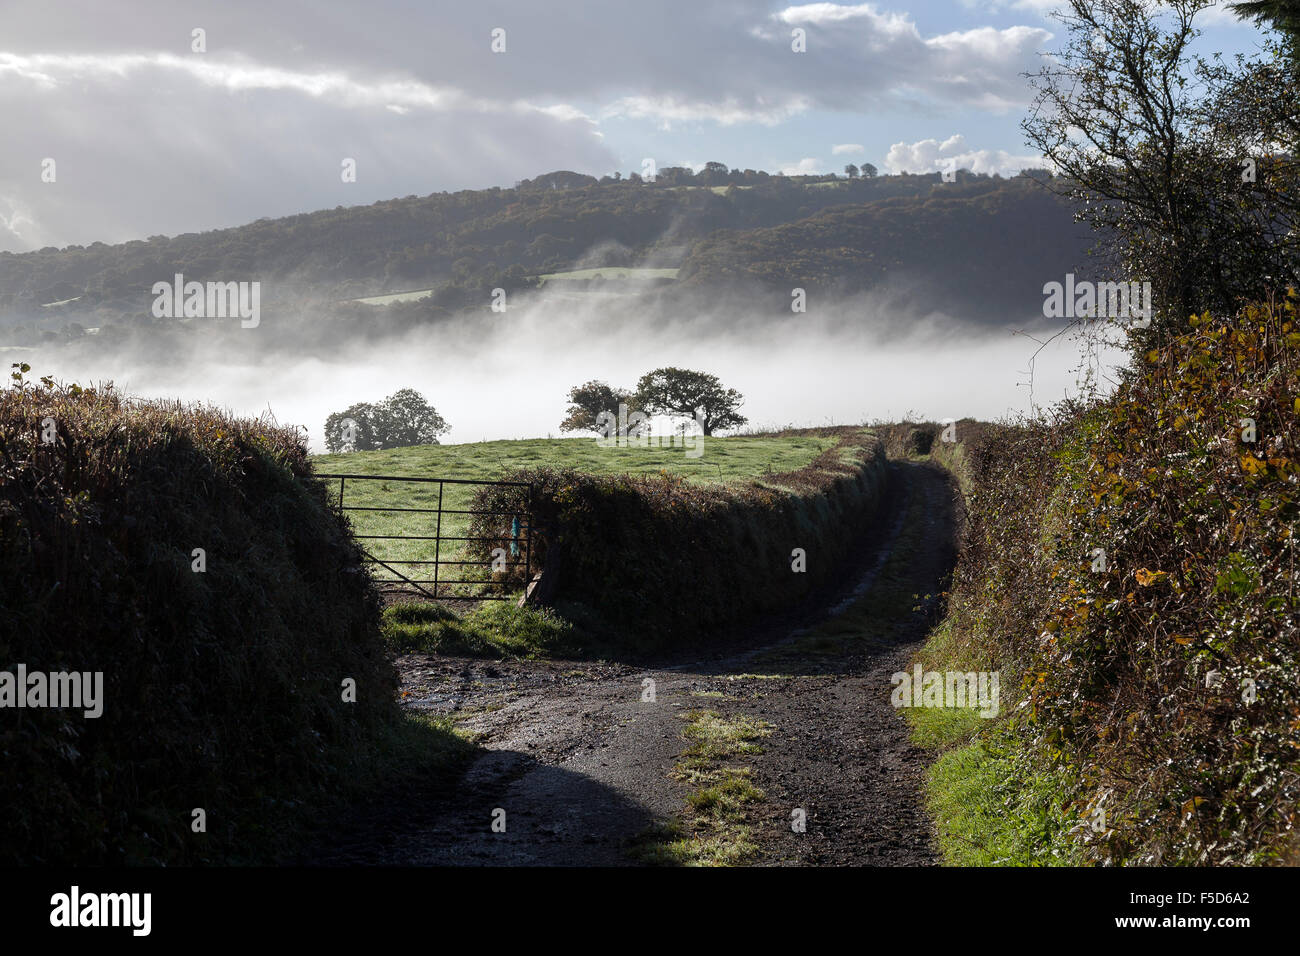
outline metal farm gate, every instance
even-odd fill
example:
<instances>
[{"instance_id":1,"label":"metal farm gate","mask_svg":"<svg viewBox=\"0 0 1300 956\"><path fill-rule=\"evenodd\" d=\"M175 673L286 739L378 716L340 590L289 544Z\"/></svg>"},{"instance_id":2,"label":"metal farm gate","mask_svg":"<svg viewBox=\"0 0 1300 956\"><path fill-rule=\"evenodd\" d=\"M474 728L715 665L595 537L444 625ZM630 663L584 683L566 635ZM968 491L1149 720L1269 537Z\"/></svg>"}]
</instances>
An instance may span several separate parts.
<instances>
[{"instance_id":1,"label":"metal farm gate","mask_svg":"<svg viewBox=\"0 0 1300 956\"><path fill-rule=\"evenodd\" d=\"M408 585L432 599L510 600L505 590L509 577L493 581L491 572L524 568L523 587L531 580L533 485L520 482L350 474L318 474L319 479L339 481L336 509L340 511L362 513L352 520L357 540L361 542L366 562L389 571L393 577L375 577L378 584L401 587ZM486 486L528 488L526 510L517 512L476 509L462 506L472 504L473 491ZM486 560L464 560L460 545L473 541L499 541L503 554ZM502 534L470 536L466 533L474 515L497 516L502 519ZM369 532L406 530L403 515L428 514L427 527L417 529L431 534ZM375 504L377 497L399 490L400 505ZM465 578L463 568L489 568L488 578ZM346 504L345 494L349 492L365 504ZM499 584L500 591L483 591ZM412 502L425 506L410 507Z\"/></svg>"}]
</instances>

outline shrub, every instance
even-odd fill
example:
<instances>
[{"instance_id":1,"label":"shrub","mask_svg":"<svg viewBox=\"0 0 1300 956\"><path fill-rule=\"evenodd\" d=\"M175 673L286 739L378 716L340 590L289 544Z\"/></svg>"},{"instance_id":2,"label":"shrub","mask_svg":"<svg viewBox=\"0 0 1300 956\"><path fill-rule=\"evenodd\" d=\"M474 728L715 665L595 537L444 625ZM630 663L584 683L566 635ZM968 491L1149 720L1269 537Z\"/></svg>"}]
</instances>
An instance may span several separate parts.
<instances>
[{"instance_id":1,"label":"shrub","mask_svg":"<svg viewBox=\"0 0 1300 956\"><path fill-rule=\"evenodd\" d=\"M191 863L265 850L275 844L275 812L326 787L343 757L371 734L390 730L396 678L378 640L378 603L344 523L328 508L323 484L312 481L305 448L294 432L261 422L235 419L211 408L129 401L110 390L45 385L0 391L0 667L104 673L103 715L87 720L78 709L0 710L5 771L0 777L0 858L8 863ZM206 810L207 833L191 832L192 809ZM356 703L342 702L342 681L356 681ZM206 572L192 571L196 547L205 550ZM54 441L41 441L51 423Z\"/></svg>"},{"instance_id":2,"label":"shrub","mask_svg":"<svg viewBox=\"0 0 1300 956\"><path fill-rule=\"evenodd\" d=\"M1139 372L1083 420L1078 439L1062 457L1062 491L1054 510L1061 525L1046 590L1051 600L1033 664L1032 706L1039 715L1039 739L1081 768L1079 802L1107 809L1107 829L1090 841L1089 856L1101 862L1244 864L1268 860L1294 825L1300 790L1296 744L1300 702L1300 631L1297 626L1295 530L1300 519L1300 339L1294 297L1279 308L1250 308L1225 321L1202 315L1169 345L1141 357ZM1105 568L1096 567L1091 557L1095 548L1105 549Z\"/></svg>"}]
</instances>

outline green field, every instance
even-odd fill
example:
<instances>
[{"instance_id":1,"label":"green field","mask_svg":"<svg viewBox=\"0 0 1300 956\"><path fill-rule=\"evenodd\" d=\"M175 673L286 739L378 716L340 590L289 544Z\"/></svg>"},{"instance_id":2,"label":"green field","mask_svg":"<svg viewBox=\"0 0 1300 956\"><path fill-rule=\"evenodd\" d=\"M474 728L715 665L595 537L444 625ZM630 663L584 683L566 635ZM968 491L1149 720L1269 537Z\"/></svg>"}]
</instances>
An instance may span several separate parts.
<instances>
[{"instance_id":1,"label":"green field","mask_svg":"<svg viewBox=\"0 0 1300 956\"><path fill-rule=\"evenodd\" d=\"M670 189L678 191L685 191L706 189L718 195L724 195L733 186L729 185L709 186L679 186L669 187ZM750 185L742 185L736 184L735 188L739 190L748 190L754 188Z\"/></svg>"},{"instance_id":2,"label":"green field","mask_svg":"<svg viewBox=\"0 0 1300 956\"><path fill-rule=\"evenodd\" d=\"M318 473L498 480L515 469L540 466L569 467L593 474L651 474L664 471L702 483L735 483L804 467L836 442L831 436L801 435L785 437L745 436L703 439L700 458L686 458L684 448L603 448L592 438L540 439L423 446L316 456L313 460ZM384 508L437 508L440 488L436 483L349 481L345 483L344 503L349 507ZM349 512L357 535L434 535L438 515L376 511ZM383 561L434 559L435 542L363 540L362 545ZM476 486L442 485L442 508L466 511ZM468 519L465 515L444 515L441 534L463 537ZM440 569L439 577L459 578L457 567ZM339 480L327 481L336 502ZM444 544L437 557L449 558ZM379 577L392 577L381 569Z\"/></svg>"}]
</instances>

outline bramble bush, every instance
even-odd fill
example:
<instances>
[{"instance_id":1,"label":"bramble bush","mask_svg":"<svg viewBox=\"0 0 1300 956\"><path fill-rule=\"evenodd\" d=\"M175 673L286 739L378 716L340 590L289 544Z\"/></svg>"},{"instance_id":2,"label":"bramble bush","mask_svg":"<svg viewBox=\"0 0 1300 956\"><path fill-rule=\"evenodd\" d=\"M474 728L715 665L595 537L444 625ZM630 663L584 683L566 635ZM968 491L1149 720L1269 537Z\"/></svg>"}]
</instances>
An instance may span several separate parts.
<instances>
[{"instance_id":1,"label":"bramble bush","mask_svg":"<svg viewBox=\"0 0 1300 956\"><path fill-rule=\"evenodd\" d=\"M1189 331L1138 359L1138 373L1082 419L1077 438L1061 456L1062 494L1054 507L1064 527L1057 533L1048 590L1050 603L1027 682L1039 743L1079 768L1078 798L1082 815L1105 808L1105 829L1085 831L1088 858L1107 863L1251 864L1275 857L1296 820L1300 780L1300 634L1297 630L1295 534L1300 508L1300 337L1294 296L1280 305L1251 307L1228 320L1194 316ZM1104 550L1104 564L1089 556Z\"/></svg>"}]
</instances>

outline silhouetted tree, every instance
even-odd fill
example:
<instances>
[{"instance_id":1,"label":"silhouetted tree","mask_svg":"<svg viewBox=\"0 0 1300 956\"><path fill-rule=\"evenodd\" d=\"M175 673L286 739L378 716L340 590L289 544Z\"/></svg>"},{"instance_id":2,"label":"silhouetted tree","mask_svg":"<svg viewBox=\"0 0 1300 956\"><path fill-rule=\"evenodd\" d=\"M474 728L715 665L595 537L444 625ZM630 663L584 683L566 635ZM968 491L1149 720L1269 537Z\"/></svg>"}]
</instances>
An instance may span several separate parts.
<instances>
[{"instance_id":1,"label":"silhouetted tree","mask_svg":"<svg viewBox=\"0 0 1300 956\"><path fill-rule=\"evenodd\" d=\"M438 437L449 430L450 426L424 398L421 393L405 387L378 404L359 403L327 417L325 424L325 438L327 449L332 453L350 450L372 450L408 446L438 444Z\"/></svg>"},{"instance_id":2,"label":"silhouetted tree","mask_svg":"<svg viewBox=\"0 0 1300 956\"><path fill-rule=\"evenodd\" d=\"M1150 281L1160 327L1177 327L1205 309L1226 313L1235 310L1243 299L1262 298L1295 279L1295 173L1265 157L1271 143L1286 142L1286 125L1295 123L1294 87L1261 88L1258 79L1240 84L1242 70L1192 57L1189 49L1198 34L1193 22L1214 0L1170 0L1158 7L1144 0L1069 0L1066 10L1054 15L1066 26L1068 42L1031 80L1038 93L1032 112L1022 125L1030 142L1062 172L1052 183L1075 200L1079 217L1110 237L1115 281ZM1265 68L1257 62L1243 70L1247 75Z\"/></svg>"},{"instance_id":3,"label":"silhouetted tree","mask_svg":"<svg viewBox=\"0 0 1300 956\"><path fill-rule=\"evenodd\" d=\"M604 382L593 380L573 388L569 392L570 405L566 411L566 417L560 424L561 431L585 431L600 432L599 417L604 413L618 416L620 404L627 405L627 415L639 410L639 405L634 394L627 390L612 387Z\"/></svg>"},{"instance_id":4,"label":"silhouetted tree","mask_svg":"<svg viewBox=\"0 0 1300 956\"><path fill-rule=\"evenodd\" d=\"M695 417L699 422L705 436L712 435L716 430L745 424L748 420L736 411L743 403L743 396L734 389L724 388L717 377L707 373L670 367L664 367L648 373L638 381L637 395L644 410L651 414L674 414Z\"/></svg>"}]
</instances>

